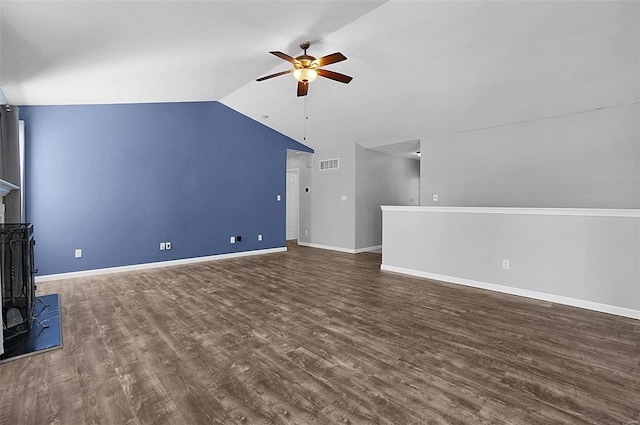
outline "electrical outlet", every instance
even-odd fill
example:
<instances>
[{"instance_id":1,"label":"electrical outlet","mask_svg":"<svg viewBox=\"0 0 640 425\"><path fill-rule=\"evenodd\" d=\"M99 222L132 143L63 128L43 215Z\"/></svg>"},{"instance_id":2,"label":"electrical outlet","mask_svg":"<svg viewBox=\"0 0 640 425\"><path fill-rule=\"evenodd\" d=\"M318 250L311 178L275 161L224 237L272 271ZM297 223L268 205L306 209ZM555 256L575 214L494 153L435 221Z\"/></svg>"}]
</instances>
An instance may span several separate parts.
<instances>
[{"instance_id":1,"label":"electrical outlet","mask_svg":"<svg viewBox=\"0 0 640 425\"><path fill-rule=\"evenodd\" d=\"M276 199L277 201L281 201L281 195L279 194L277 194Z\"/></svg>"},{"instance_id":2,"label":"electrical outlet","mask_svg":"<svg viewBox=\"0 0 640 425\"><path fill-rule=\"evenodd\" d=\"M235 236L231 236L230 238L230 242L231 244L235 244L236 243L236 239Z\"/></svg>"},{"instance_id":3,"label":"electrical outlet","mask_svg":"<svg viewBox=\"0 0 640 425\"><path fill-rule=\"evenodd\" d=\"M166 243L164 242L160 242L160 246L159 244L160 248L158 249L162 250L165 250L166 246Z\"/></svg>"},{"instance_id":4,"label":"electrical outlet","mask_svg":"<svg viewBox=\"0 0 640 425\"><path fill-rule=\"evenodd\" d=\"M170 243L169 241L165 243L165 246L166 250L170 250L172 247L171 241Z\"/></svg>"},{"instance_id":5,"label":"electrical outlet","mask_svg":"<svg viewBox=\"0 0 640 425\"><path fill-rule=\"evenodd\" d=\"M262 241L263 239L263 238L262 234L258 234L257 239L258 241Z\"/></svg>"},{"instance_id":6,"label":"electrical outlet","mask_svg":"<svg viewBox=\"0 0 640 425\"><path fill-rule=\"evenodd\" d=\"M502 268L506 270L508 270L510 267L510 263L508 259L503 259L502 264Z\"/></svg>"},{"instance_id":7,"label":"electrical outlet","mask_svg":"<svg viewBox=\"0 0 640 425\"><path fill-rule=\"evenodd\" d=\"M75 258L81 258L82 256L82 249L75 249Z\"/></svg>"}]
</instances>

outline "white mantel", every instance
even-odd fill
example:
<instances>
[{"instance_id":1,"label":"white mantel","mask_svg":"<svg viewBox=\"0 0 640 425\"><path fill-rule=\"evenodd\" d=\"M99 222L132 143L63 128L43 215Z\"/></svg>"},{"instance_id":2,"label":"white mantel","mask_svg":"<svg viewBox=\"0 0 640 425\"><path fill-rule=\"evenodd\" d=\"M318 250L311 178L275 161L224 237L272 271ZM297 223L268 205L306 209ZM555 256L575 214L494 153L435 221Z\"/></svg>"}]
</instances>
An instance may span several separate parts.
<instances>
[{"instance_id":1,"label":"white mantel","mask_svg":"<svg viewBox=\"0 0 640 425\"><path fill-rule=\"evenodd\" d=\"M16 185L1 179L0 180L0 198L4 197L5 196L12 190L16 189L20 189L20 187Z\"/></svg>"}]
</instances>

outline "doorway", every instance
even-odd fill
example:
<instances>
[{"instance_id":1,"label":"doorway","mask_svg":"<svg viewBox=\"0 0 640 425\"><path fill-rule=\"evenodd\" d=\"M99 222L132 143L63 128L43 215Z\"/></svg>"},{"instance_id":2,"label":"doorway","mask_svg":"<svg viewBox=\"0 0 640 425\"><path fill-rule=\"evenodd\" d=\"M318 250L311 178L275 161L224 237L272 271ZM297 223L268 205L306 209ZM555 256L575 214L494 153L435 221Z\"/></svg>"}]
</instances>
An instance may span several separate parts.
<instances>
[{"instance_id":1,"label":"doorway","mask_svg":"<svg viewBox=\"0 0 640 425\"><path fill-rule=\"evenodd\" d=\"M295 169L287 169L286 198L286 240L298 240L299 216L299 168Z\"/></svg>"}]
</instances>

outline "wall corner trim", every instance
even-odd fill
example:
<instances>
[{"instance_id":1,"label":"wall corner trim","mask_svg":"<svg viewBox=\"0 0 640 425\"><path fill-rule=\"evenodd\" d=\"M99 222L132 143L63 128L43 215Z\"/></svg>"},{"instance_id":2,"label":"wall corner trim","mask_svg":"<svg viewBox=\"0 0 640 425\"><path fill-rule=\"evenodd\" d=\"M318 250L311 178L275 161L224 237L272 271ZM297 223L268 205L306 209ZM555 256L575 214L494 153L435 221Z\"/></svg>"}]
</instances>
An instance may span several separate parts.
<instances>
[{"instance_id":1,"label":"wall corner trim","mask_svg":"<svg viewBox=\"0 0 640 425\"><path fill-rule=\"evenodd\" d=\"M274 253L287 251L287 247L274 248L255 250L199 257L164 261L106 268L80 271L38 276L34 279L36 283L59 280L108 274L143 270L204 262L234 258Z\"/></svg>"},{"instance_id":2,"label":"wall corner trim","mask_svg":"<svg viewBox=\"0 0 640 425\"><path fill-rule=\"evenodd\" d=\"M444 282L463 285L513 295L586 309L630 318L640 320L640 311L623 307L616 306L556 295L490 283L443 275L388 265L382 264L380 270L403 274Z\"/></svg>"}]
</instances>

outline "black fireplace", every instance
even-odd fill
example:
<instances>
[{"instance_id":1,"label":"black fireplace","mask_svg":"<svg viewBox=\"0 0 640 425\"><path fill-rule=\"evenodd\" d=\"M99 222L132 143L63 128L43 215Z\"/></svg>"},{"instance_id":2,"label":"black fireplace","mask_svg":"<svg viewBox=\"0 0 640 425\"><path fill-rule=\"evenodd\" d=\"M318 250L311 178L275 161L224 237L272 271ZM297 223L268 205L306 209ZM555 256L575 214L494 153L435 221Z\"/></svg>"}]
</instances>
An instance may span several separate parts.
<instances>
[{"instance_id":1,"label":"black fireplace","mask_svg":"<svg viewBox=\"0 0 640 425\"><path fill-rule=\"evenodd\" d=\"M34 316L35 298L35 289L33 261L33 247L35 243L33 236L33 226L28 223L19 223L17 224L0 224L0 269L2 304L3 339L6 341L17 336L30 331Z\"/></svg>"}]
</instances>

